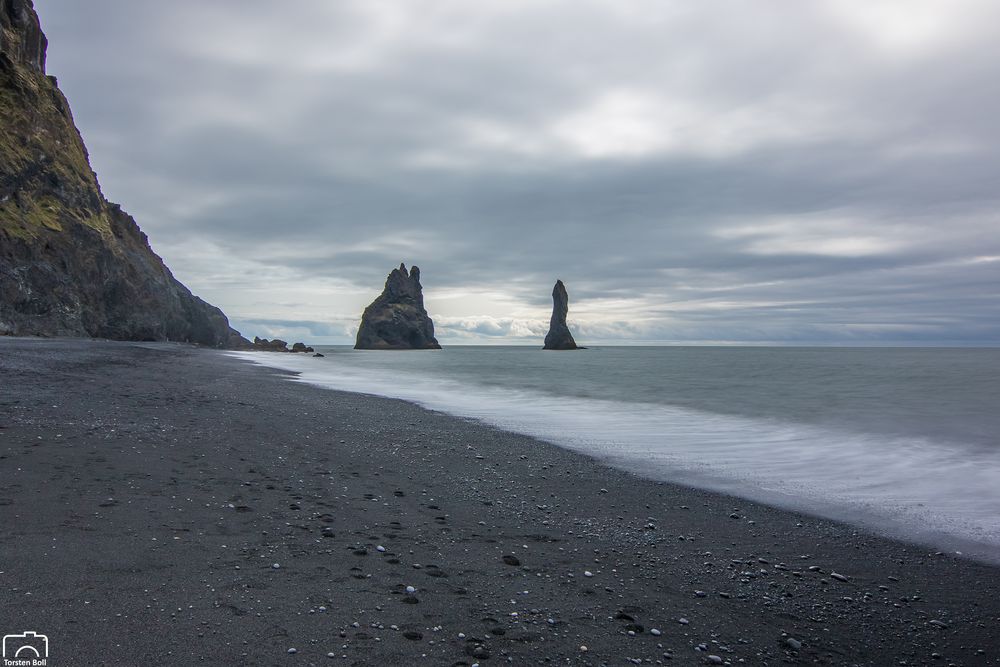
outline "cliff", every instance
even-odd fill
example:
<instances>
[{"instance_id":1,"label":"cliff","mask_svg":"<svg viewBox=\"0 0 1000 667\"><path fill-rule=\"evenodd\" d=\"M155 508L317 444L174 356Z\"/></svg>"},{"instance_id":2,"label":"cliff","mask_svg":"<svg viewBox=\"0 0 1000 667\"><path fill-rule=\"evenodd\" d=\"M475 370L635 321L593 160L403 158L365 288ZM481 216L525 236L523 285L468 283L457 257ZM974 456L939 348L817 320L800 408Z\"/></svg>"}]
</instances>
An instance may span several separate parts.
<instances>
[{"instance_id":1,"label":"cliff","mask_svg":"<svg viewBox=\"0 0 1000 667\"><path fill-rule=\"evenodd\" d=\"M413 266L408 273L404 264L400 264L399 268L393 270L387 278L384 289L380 296L365 309L359 329L355 349L441 349L434 335L433 324L424 307L419 267Z\"/></svg>"},{"instance_id":2,"label":"cliff","mask_svg":"<svg viewBox=\"0 0 1000 667\"><path fill-rule=\"evenodd\" d=\"M544 340L544 350L568 350L583 349L578 347L567 325L568 305L568 293L561 280L557 280L553 289L553 310L550 321L550 328Z\"/></svg>"},{"instance_id":3,"label":"cliff","mask_svg":"<svg viewBox=\"0 0 1000 667\"><path fill-rule=\"evenodd\" d=\"M46 42L31 0L0 0L0 335L86 336L125 340L169 340L195 343L215 347L241 347L250 344L231 328L222 311L196 297L170 273L132 217L105 199L90 164L86 147L74 123L69 105L53 78L45 75Z\"/></svg>"}]
</instances>

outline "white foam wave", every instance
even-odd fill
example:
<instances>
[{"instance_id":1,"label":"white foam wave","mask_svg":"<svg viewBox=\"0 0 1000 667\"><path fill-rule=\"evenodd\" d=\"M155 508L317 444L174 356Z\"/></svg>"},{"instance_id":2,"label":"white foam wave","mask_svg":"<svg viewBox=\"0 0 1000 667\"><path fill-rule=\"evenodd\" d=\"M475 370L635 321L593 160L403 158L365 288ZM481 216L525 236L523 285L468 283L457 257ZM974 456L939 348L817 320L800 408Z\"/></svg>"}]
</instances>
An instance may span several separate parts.
<instances>
[{"instance_id":1,"label":"white foam wave","mask_svg":"<svg viewBox=\"0 0 1000 667\"><path fill-rule=\"evenodd\" d=\"M552 396L541 392L484 386L428 375L369 368L357 369L329 358L322 360L282 355L234 353L245 360L298 373L297 380L325 388L397 398L457 416L476 419L506 430L532 436L588 455L652 479L684 483L872 526L891 534L964 550L967 554L1000 561L1000 452L923 439L868 435L776 420L738 417L664 405Z\"/></svg>"}]
</instances>

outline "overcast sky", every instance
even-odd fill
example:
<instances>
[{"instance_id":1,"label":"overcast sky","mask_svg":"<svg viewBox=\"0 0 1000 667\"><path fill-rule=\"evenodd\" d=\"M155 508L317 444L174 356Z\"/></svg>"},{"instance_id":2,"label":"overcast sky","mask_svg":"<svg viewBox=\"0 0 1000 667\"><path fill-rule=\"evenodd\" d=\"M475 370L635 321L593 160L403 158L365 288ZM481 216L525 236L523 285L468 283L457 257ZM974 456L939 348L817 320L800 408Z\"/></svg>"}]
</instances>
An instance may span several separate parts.
<instances>
[{"instance_id":1,"label":"overcast sky","mask_svg":"<svg viewBox=\"0 0 1000 667\"><path fill-rule=\"evenodd\" d=\"M363 307L378 294L389 270L402 261L420 265L427 305L442 343L539 343L547 327L553 281L563 278L570 293L570 320L579 342L1000 343L1000 4L994 0L683 0L424 0L213 0L34 0L50 43L48 68L69 98L106 196L132 213L180 281L225 311L244 334L321 342L351 342Z\"/></svg>"}]
</instances>

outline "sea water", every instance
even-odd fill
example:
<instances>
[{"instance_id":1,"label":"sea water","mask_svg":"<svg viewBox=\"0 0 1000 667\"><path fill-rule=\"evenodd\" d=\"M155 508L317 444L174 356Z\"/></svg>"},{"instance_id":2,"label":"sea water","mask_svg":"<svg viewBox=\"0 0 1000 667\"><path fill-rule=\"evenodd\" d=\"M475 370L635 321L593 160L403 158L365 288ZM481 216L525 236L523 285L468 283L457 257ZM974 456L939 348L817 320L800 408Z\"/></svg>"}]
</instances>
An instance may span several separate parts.
<instances>
[{"instance_id":1,"label":"sea water","mask_svg":"<svg viewBox=\"0 0 1000 667\"><path fill-rule=\"evenodd\" d=\"M456 346L437 351L356 351L346 347L318 347L325 357L240 352L241 357L299 373L297 380L328 388L397 398L542 439L583 453L645 477L705 488L869 526L889 534L996 561L1000 554L1000 349L735 347L602 347L572 352L553 352L523 347Z\"/></svg>"}]
</instances>

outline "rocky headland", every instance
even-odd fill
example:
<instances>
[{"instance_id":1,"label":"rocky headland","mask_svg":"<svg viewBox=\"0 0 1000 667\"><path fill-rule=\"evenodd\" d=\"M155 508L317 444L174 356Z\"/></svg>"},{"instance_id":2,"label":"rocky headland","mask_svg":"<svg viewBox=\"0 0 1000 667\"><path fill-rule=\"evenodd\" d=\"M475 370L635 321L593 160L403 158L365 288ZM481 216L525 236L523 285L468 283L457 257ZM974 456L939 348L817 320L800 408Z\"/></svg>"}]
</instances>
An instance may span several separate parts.
<instances>
[{"instance_id":1,"label":"rocky headland","mask_svg":"<svg viewBox=\"0 0 1000 667\"><path fill-rule=\"evenodd\" d=\"M550 321L550 328L544 339L544 350L569 350L584 349L577 345L567 325L568 305L568 293L562 281L557 279L552 293L553 301L553 310Z\"/></svg>"},{"instance_id":2,"label":"rocky headland","mask_svg":"<svg viewBox=\"0 0 1000 667\"><path fill-rule=\"evenodd\" d=\"M172 275L131 216L104 198L66 99L60 91L55 78L45 74L46 42L31 0L0 0L0 335L93 337L123 340L165 340L195 343L212 347L241 348L251 344L233 329L222 311L195 296Z\"/></svg>"},{"instance_id":3,"label":"rocky headland","mask_svg":"<svg viewBox=\"0 0 1000 667\"><path fill-rule=\"evenodd\" d=\"M419 267L414 266L408 271L403 263L391 272L387 278L384 289L380 296L365 309L357 336L355 349L403 350L408 349L441 349L434 335L433 323L424 307Z\"/></svg>"}]
</instances>

